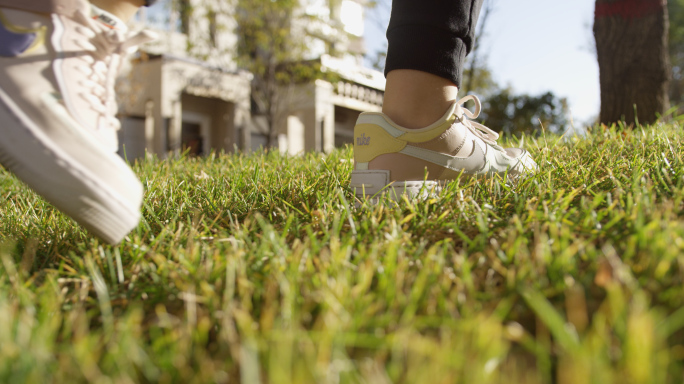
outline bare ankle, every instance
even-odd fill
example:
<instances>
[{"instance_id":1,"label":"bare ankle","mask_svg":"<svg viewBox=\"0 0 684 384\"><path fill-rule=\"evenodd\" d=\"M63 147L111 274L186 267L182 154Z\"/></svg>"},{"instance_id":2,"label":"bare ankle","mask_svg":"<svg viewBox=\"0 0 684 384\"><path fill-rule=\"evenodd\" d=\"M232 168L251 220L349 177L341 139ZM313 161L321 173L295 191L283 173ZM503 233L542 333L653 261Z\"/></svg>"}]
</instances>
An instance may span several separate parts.
<instances>
[{"instance_id":1,"label":"bare ankle","mask_svg":"<svg viewBox=\"0 0 684 384\"><path fill-rule=\"evenodd\" d=\"M402 69L388 72L385 96L383 104L383 112L398 125L408 128L420 128L428 126L440 118L457 98L458 87L449 80L426 72Z\"/></svg>"}]
</instances>

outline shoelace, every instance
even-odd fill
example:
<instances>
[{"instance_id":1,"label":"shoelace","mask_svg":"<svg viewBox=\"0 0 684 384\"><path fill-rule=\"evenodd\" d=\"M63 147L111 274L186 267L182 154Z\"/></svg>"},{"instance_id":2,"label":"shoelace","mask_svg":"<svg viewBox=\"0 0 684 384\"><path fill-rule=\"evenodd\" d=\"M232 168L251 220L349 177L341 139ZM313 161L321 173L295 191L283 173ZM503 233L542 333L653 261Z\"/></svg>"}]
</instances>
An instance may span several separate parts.
<instances>
[{"instance_id":1,"label":"shoelace","mask_svg":"<svg viewBox=\"0 0 684 384\"><path fill-rule=\"evenodd\" d=\"M481 139L485 142L495 147L499 148L497 141L499 137L498 133L481 124L468 120L468 118L473 119L477 118L481 111L481 103L478 97L473 95L469 95L462 98L456 102L457 105L454 113L460 122L465 126L477 137ZM474 113L463 106L466 102L472 100L475 104L475 111Z\"/></svg>"},{"instance_id":2,"label":"shoelace","mask_svg":"<svg viewBox=\"0 0 684 384\"><path fill-rule=\"evenodd\" d=\"M81 25L77 27L77 31L87 39L79 39L75 42L83 49L91 53L82 57L86 65L77 66L84 76L81 84L87 90L80 95L88 101L92 108L104 118L105 127L116 130L120 129L120 123L116 116L118 110L114 88L123 57L130 51L134 50L141 44L155 40L156 34L147 30L129 34L109 28L80 11L76 15L76 19Z\"/></svg>"}]
</instances>

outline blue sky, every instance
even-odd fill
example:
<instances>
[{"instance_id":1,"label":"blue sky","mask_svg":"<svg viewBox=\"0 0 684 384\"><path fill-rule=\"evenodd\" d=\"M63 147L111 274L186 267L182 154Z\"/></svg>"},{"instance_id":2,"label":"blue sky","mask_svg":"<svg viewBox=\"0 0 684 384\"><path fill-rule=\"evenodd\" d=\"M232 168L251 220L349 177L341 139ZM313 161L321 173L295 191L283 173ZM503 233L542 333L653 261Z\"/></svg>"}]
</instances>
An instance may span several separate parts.
<instances>
[{"instance_id":1,"label":"blue sky","mask_svg":"<svg viewBox=\"0 0 684 384\"><path fill-rule=\"evenodd\" d=\"M581 126L587 123L598 115L600 104L598 65L595 57L592 32L594 0L515 0L492 0L494 9L487 24L485 39L481 42L484 55L496 82L503 86L510 85L516 92L538 94L549 90L561 97L567 97L575 124ZM368 13L366 21L366 45L370 53L386 46L384 31L388 22L391 0L379 0L382 4Z\"/></svg>"}]
</instances>

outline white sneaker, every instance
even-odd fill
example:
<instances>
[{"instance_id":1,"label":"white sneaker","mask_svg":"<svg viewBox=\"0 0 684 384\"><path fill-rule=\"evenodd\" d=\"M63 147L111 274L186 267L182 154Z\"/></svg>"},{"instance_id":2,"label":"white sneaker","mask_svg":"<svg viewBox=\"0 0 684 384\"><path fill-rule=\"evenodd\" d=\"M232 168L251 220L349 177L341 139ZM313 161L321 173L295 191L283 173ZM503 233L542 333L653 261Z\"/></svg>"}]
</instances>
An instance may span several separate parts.
<instances>
[{"instance_id":1,"label":"white sneaker","mask_svg":"<svg viewBox=\"0 0 684 384\"><path fill-rule=\"evenodd\" d=\"M91 18L89 4L82 0L82 8L70 17L57 14L40 14L21 11L23 0L11 8L0 8L0 163L56 207L107 242L116 244L139 222L143 189L135 174L116 153L118 121L115 116L116 110L114 83L122 56L130 47L149 38L143 34L127 39L122 31L109 28Z\"/></svg>"},{"instance_id":2,"label":"white sneaker","mask_svg":"<svg viewBox=\"0 0 684 384\"><path fill-rule=\"evenodd\" d=\"M453 104L438 121L427 127L419 129L409 129L399 126L383 113L363 113L359 116L354 131L355 138L354 147L355 168L351 176L351 186L359 198L373 197L379 194L387 194L390 198L397 199L404 195L412 197L438 193L445 183L462 175L481 176L495 174L507 174L510 179L537 170L537 165L526 150L517 148L502 148L495 142L500 135L485 126L468 120L479 115L481 107L479 99L474 96L466 96ZM468 100L474 101L476 106L475 114L461 106Z\"/></svg>"}]
</instances>

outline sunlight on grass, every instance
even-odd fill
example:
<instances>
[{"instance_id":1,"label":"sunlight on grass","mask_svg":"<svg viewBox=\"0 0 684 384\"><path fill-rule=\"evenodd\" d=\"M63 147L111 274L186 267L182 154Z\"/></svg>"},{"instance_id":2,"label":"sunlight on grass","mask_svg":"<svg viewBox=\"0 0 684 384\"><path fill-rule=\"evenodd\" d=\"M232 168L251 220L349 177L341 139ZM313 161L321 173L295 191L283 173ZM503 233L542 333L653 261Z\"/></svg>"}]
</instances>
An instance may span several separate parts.
<instances>
[{"instance_id":1,"label":"sunlight on grass","mask_svg":"<svg viewBox=\"0 0 684 384\"><path fill-rule=\"evenodd\" d=\"M356 208L349 184L351 149L292 158L274 152L147 161L133 165L147 189L142 222L119 246L112 248L94 239L4 171L0 171L0 382L359 383L500 383L666 383L682 381L684 352L684 251L684 138L678 125L659 125L626 131L595 127L585 138L526 137L525 144L541 167L539 172L514 184L495 179L483 180L462 179L447 186L439 198Z\"/></svg>"}]
</instances>

